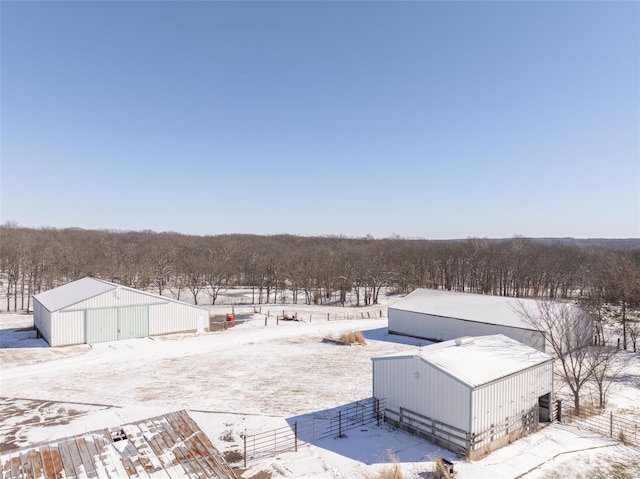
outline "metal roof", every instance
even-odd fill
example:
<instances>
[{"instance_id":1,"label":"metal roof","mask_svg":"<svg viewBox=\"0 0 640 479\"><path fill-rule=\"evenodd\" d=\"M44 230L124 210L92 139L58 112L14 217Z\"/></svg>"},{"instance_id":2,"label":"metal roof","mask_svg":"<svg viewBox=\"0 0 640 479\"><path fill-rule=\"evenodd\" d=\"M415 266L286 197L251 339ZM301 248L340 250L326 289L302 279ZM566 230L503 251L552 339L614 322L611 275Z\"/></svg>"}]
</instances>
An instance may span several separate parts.
<instances>
[{"instance_id":1,"label":"metal roof","mask_svg":"<svg viewBox=\"0 0 640 479\"><path fill-rule=\"evenodd\" d=\"M54 312L82 301L99 295L117 288L118 285L94 278L86 277L41 293L34 296L35 299L50 312Z\"/></svg>"},{"instance_id":2,"label":"metal roof","mask_svg":"<svg viewBox=\"0 0 640 479\"><path fill-rule=\"evenodd\" d=\"M417 289L404 298L389 306L389 310L400 310L451 318L530 330L536 330L533 326L525 321L518 313L524 307L531 311L537 311L537 300L489 295L445 291L426 289ZM556 303L561 306L576 307L575 305L568 303Z\"/></svg>"},{"instance_id":3,"label":"metal roof","mask_svg":"<svg viewBox=\"0 0 640 479\"><path fill-rule=\"evenodd\" d=\"M201 310L207 310L207 308L200 306L187 303L167 297L125 286L120 285L96 278L86 277L33 296L43 306L51 312L55 312L104 293L118 288L134 292L158 299L165 303L170 302Z\"/></svg>"},{"instance_id":4,"label":"metal roof","mask_svg":"<svg viewBox=\"0 0 640 479\"><path fill-rule=\"evenodd\" d=\"M389 359L406 359L418 356L424 361L446 374L473 388L477 387L514 374L521 371L553 360L551 356L521 343L504 335L491 335L471 338L460 338L430 345L423 347L376 358L372 360ZM462 343L458 347L456 340Z\"/></svg>"},{"instance_id":5,"label":"metal roof","mask_svg":"<svg viewBox=\"0 0 640 479\"><path fill-rule=\"evenodd\" d=\"M1 455L2 479L36 479L63 478L70 479L92 477L105 478L180 479L187 478L210 479L237 479L236 475L207 437L185 411L179 411L125 425L117 428L99 430L12 451Z\"/></svg>"}]
</instances>

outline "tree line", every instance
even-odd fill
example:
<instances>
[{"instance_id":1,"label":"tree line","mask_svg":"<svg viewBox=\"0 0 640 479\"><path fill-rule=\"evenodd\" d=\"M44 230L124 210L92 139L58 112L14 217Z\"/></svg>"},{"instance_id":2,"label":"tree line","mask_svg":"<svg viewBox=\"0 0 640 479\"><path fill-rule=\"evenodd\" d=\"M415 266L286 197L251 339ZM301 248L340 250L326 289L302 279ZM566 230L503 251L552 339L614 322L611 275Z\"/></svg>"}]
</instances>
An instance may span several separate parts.
<instances>
[{"instance_id":1,"label":"tree line","mask_svg":"<svg viewBox=\"0 0 640 479\"><path fill-rule=\"evenodd\" d=\"M394 238L301 237L290 235L263 236L240 234L197 236L169 232L31 228L6 223L0 227L0 269L6 311L30 310L30 296L85 276L97 277L120 284L161 294L171 293L178 299L190 297L197 303L203 297L213 305L221 293L235 286L251 287L253 304L292 303L344 305L354 296L356 306L376 304L382 287L396 293L407 293L418 287L516 297L580 300L597 318L605 319L613 306L621 324L626 327L631 314L640 307L640 242L603 244L584 244L561 241L542 241L520 237L502 240L475 238L464 240L433 240ZM625 346L629 329L623 326Z\"/></svg>"}]
</instances>

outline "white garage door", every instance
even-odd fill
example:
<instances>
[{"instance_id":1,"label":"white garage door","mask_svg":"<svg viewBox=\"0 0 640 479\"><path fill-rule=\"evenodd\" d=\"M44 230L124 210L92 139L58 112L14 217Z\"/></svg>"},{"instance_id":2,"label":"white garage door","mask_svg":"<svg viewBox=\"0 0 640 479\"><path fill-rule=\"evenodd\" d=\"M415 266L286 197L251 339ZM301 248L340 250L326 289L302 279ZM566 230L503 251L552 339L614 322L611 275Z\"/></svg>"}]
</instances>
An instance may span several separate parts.
<instances>
[{"instance_id":1,"label":"white garage door","mask_svg":"<svg viewBox=\"0 0 640 479\"><path fill-rule=\"evenodd\" d=\"M149 310L148 306L131 306L133 307L111 308L92 310L87 310L86 315L86 343L90 344L102 342L145 337L149 336Z\"/></svg>"},{"instance_id":2,"label":"white garage door","mask_svg":"<svg viewBox=\"0 0 640 479\"><path fill-rule=\"evenodd\" d=\"M119 339L127 339L147 337L149 334L149 310L148 306L136 306L132 307L125 307L120 309L119 324Z\"/></svg>"},{"instance_id":3,"label":"white garage door","mask_svg":"<svg viewBox=\"0 0 640 479\"><path fill-rule=\"evenodd\" d=\"M118 308L107 308L109 309L87 310L86 315L86 343L88 344L118 340Z\"/></svg>"}]
</instances>

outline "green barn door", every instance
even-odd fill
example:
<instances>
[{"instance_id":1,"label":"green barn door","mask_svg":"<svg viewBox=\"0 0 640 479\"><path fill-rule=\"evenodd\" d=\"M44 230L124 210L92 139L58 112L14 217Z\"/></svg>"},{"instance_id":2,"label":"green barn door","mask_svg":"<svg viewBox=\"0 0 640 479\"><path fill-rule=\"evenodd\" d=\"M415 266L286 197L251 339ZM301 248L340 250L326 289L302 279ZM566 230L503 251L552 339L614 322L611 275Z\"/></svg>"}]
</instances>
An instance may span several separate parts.
<instances>
[{"instance_id":1,"label":"green barn door","mask_svg":"<svg viewBox=\"0 0 640 479\"><path fill-rule=\"evenodd\" d=\"M136 306L132 307L124 307L120 309L120 330L119 339L127 339L147 337L149 334L149 310L148 306Z\"/></svg>"},{"instance_id":2,"label":"green barn door","mask_svg":"<svg viewBox=\"0 0 640 479\"><path fill-rule=\"evenodd\" d=\"M111 309L86 310L86 343L88 344L118 340L118 312L117 308L109 308Z\"/></svg>"}]
</instances>

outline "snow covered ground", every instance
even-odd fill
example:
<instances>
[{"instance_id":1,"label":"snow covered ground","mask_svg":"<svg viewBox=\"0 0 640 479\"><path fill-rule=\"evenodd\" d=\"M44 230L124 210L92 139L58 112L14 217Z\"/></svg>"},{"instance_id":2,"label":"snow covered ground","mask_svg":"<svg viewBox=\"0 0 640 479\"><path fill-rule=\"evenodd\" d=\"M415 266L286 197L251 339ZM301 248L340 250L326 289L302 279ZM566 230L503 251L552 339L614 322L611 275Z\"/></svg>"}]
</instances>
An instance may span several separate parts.
<instances>
[{"instance_id":1,"label":"snow covered ground","mask_svg":"<svg viewBox=\"0 0 640 479\"><path fill-rule=\"evenodd\" d=\"M241 433L253 434L288 425L287 420L371 397L371 357L397 352L411 345L423 345L429 342L387 334L387 318L300 322L270 320L265 327L266 306L260 314L254 314L252 319L227 330L201 334L176 335L51 349L28 328L32 327L32 315L0 313L0 419L0 443L6 449L118 425L185 408L218 448L241 467L237 456L242 447ZM640 477L640 450L564 424L554 424L472 463L428 442L382 424L349 430L345 438L329 439L250 464L241 476L246 479L266 473L274 478L365 478L397 461L407 479L425 478L436 457L454 460L458 478L552 478ZM611 406L632 412L640 408L640 361L634 361L625 379L612 391ZM363 331L367 345L347 347L322 342L323 337L347 331ZM272 309L282 311L282 305Z\"/></svg>"}]
</instances>

